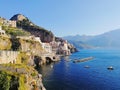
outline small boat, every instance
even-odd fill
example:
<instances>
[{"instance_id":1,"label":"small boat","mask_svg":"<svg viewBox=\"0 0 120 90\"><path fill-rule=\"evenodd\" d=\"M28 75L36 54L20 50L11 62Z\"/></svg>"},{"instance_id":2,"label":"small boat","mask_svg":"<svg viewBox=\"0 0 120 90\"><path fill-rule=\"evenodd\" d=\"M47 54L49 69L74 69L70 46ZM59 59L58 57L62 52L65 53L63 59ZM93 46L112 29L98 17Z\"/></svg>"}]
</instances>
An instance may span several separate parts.
<instances>
[{"instance_id":1,"label":"small boat","mask_svg":"<svg viewBox=\"0 0 120 90\"><path fill-rule=\"evenodd\" d=\"M85 68L89 68L91 67L87 65L85 66L83 67Z\"/></svg>"},{"instance_id":2,"label":"small boat","mask_svg":"<svg viewBox=\"0 0 120 90\"><path fill-rule=\"evenodd\" d=\"M114 70L115 69L111 66L106 69L110 70Z\"/></svg>"}]
</instances>

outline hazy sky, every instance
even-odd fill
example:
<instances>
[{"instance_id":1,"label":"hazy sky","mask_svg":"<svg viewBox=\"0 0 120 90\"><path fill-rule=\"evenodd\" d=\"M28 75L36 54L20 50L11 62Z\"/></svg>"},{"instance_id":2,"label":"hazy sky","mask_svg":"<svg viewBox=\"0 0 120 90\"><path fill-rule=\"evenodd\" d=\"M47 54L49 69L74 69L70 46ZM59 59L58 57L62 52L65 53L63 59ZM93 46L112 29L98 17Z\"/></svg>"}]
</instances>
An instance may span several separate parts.
<instances>
[{"instance_id":1,"label":"hazy sky","mask_svg":"<svg viewBox=\"0 0 120 90\"><path fill-rule=\"evenodd\" d=\"M84 34L91 35L99 34L112 30L119 28L120 28L120 0L0 0L0 16L4 17L8 19L15 14L20 13L26 16L32 21L36 24L45 28L52 31L56 36L60 36L73 35L80 34L80 35Z\"/></svg>"}]
</instances>

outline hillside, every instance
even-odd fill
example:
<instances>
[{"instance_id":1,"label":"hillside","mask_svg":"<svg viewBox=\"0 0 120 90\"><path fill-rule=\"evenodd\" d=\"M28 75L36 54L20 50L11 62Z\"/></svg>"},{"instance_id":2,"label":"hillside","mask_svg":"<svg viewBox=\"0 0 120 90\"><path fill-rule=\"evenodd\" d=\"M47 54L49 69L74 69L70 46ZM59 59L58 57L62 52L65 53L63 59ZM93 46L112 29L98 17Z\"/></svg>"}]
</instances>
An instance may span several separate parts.
<instances>
[{"instance_id":1,"label":"hillside","mask_svg":"<svg viewBox=\"0 0 120 90\"><path fill-rule=\"evenodd\" d=\"M118 30L113 30L109 32L104 33L100 35L92 36L83 36L77 35L77 39L76 40L76 36L70 36L66 37L68 36L62 38L66 39L70 41L73 41L75 46L75 44L79 45L76 43L80 42L81 44L81 42L85 44L86 45L92 46L95 47L112 48L120 48L120 44L119 40L120 36L120 29L116 29Z\"/></svg>"},{"instance_id":2,"label":"hillside","mask_svg":"<svg viewBox=\"0 0 120 90\"><path fill-rule=\"evenodd\" d=\"M53 41L54 37L53 33L52 32L45 29L41 27L36 25L29 20L28 18L21 14L17 14L13 16L10 20L13 20L17 22L17 27L20 28L21 28L29 32L33 35L37 37L40 37L41 41L44 42L49 42Z\"/></svg>"},{"instance_id":3,"label":"hillside","mask_svg":"<svg viewBox=\"0 0 120 90\"><path fill-rule=\"evenodd\" d=\"M33 35L37 37L40 37L41 41L45 43L49 43L55 40L56 43L59 42L61 43L65 41L66 40L58 39L60 41L56 41L56 38L59 38L57 37L55 37L53 33L52 32L45 29L41 27L36 25L28 19L28 18L21 14L17 14L13 16L10 20L15 21L17 22L17 26L18 28L22 28L24 32L25 31L26 31ZM69 43L68 42L68 47L70 50L70 52L76 52L77 51L75 47ZM60 46L56 47L59 48L59 47Z\"/></svg>"}]
</instances>

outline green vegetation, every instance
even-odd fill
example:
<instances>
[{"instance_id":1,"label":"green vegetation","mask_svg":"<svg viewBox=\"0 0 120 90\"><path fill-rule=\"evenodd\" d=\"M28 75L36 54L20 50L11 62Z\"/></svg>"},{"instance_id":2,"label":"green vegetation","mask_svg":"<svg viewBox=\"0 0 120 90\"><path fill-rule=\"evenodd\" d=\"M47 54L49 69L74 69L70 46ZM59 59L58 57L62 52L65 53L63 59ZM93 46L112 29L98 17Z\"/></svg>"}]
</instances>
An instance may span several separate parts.
<instances>
[{"instance_id":1,"label":"green vegetation","mask_svg":"<svg viewBox=\"0 0 120 90\"><path fill-rule=\"evenodd\" d=\"M33 22L29 21L29 19L25 19L21 21L17 21L17 27L23 28L25 30L35 35L36 36L38 36L38 33L41 38L41 41L46 42L48 41L45 39L46 38L50 38L48 40L49 43L54 37L54 36L52 32L45 29L32 23Z\"/></svg>"},{"instance_id":2,"label":"green vegetation","mask_svg":"<svg viewBox=\"0 0 120 90\"><path fill-rule=\"evenodd\" d=\"M27 32L20 29L8 28L10 29L6 30L6 33L11 35L14 36L29 36L31 34Z\"/></svg>"},{"instance_id":3,"label":"green vegetation","mask_svg":"<svg viewBox=\"0 0 120 90\"><path fill-rule=\"evenodd\" d=\"M23 64L2 64L1 66L0 64L1 69L0 67L0 90L30 90L28 89L29 87L25 84L28 82L30 82L30 80L34 80L32 78L36 77L37 73L38 75L37 71L34 70L34 68ZM16 72L16 69L23 70L23 72L18 72L20 71ZM30 77L26 77L26 75L28 76ZM27 73L24 73L25 72Z\"/></svg>"},{"instance_id":4,"label":"green vegetation","mask_svg":"<svg viewBox=\"0 0 120 90\"><path fill-rule=\"evenodd\" d=\"M18 90L27 90L26 86L25 85L25 76L21 74L19 78L19 86Z\"/></svg>"},{"instance_id":5,"label":"green vegetation","mask_svg":"<svg viewBox=\"0 0 120 90\"><path fill-rule=\"evenodd\" d=\"M20 50L21 43L20 43L18 38L11 38L12 45L11 48L13 51L16 51Z\"/></svg>"},{"instance_id":6,"label":"green vegetation","mask_svg":"<svg viewBox=\"0 0 120 90\"><path fill-rule=\"evenodd\" d=\"M0 21L0 26L2 26L2 23Z\"/></svg>"},{"instance_id":7,"label":"green vegetation","mask_svg":"<svg viewBox=\"0 0 120 90\"><path fill-rule=\"evenodd\" d=\"M2 29L5 30L8 35L17 36L29 36L30 34L30 33L21 29L16 28L7 26L2 26Z\"/></svg>"},{"instance_id":8,"label":"green vegetation","mask_svg":"<svg viewBox=\"0 0 120 90\"><path fill-rule=\"evenodd\" d=\"M24 19L21 21L17 21L17 27L18 27L22 28L26 30L26 29L30 29L41 30L45 32L47 34L52 34L52 32L47 30L42 27L38 26L34 24L28 19Z\"/></svg>"},{"instance_id":9,"label":"green vegetation","mask_svg":"<svg viewBox=\"0 0 120 90\"><path fill-rule=\"evenodd\" d=\"M17 63L28 64L29 56L29 54L28 56L26 52L20 52L17 58Z\"/></svg>"},{"instance_id":10,"label":"green vegetation","mask_svg":"<svg viewBox=\"0 0 120 90\"><path fill-rule=\"evenodd\" d=\"M0 72L0 89L5 90L9 90L11 81L11 75L7 74L7 72L1 71Z\"/></svg>"},{"instance_id":11,"label":"green vegetation","mask_svg":"<svg viewBox=\"0 0 120 90\"><path fill-rule=\"evenodd\" d=\"M31 76L33 76L33 77L37 75L34 71L32 74L31 72Z\"/></svg>"},{"instance_id":12,"label":"green vegetation","mask_svg":"<svg viewBox=\"0 0 120 90\"><path fill-rule=\"evenodd\" d=\"M37 71L34 70L34 68L32 66L29 66L25 64L2 64L2 65L0 65L0 66L3 66L3 67L10 67L13 68L14 70L15 68L22 69L24 68L26 70L26 72L31 72L31 73L34 72L37 73ZM4 68L2 70L5 70ZM12 75L13 73L11 73ZM0 70L1 70L1 69ZM14 74L15 74L15 73ZM16 74L17 75L17 74Z\"/></svg>"}]
</instances>

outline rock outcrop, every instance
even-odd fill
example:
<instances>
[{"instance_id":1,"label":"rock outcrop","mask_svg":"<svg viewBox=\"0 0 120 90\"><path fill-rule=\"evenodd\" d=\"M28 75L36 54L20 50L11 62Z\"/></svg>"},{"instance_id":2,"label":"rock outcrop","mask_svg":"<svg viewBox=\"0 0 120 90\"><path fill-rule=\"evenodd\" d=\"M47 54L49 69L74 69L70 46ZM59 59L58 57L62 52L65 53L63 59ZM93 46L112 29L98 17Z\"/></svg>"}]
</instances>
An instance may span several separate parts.
<instances>
[{"instance_id":1,"label":"rock outcrop","mask_svg":"<svg viewBox=\"0 0 120 90\"><path fill-rule=\"evenodd\" d=\"M13 16L13 18L12 16L10 20L23 21L21 20L27 19L24 15L20 14L17 14Z\"/></svg>"}]
</instances>

